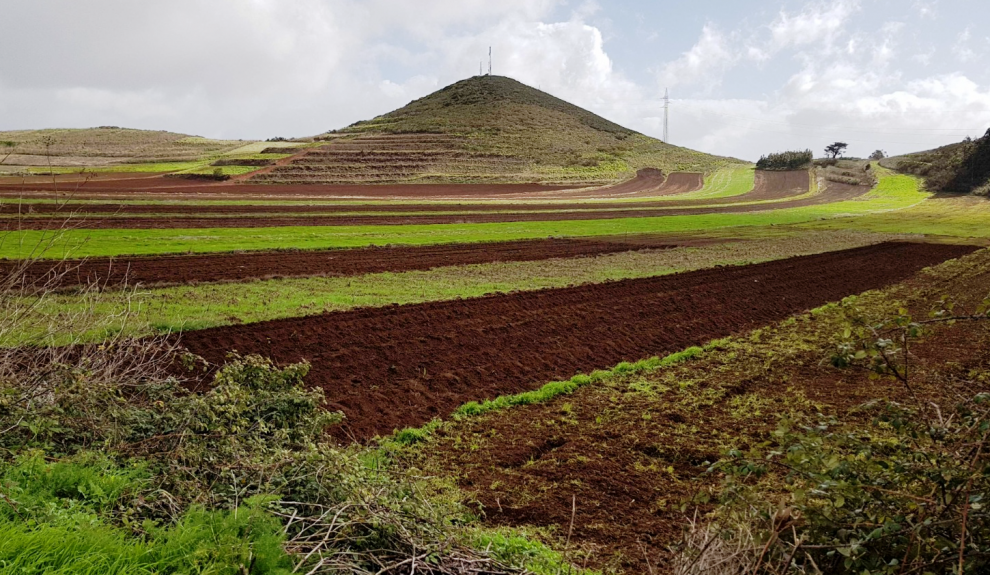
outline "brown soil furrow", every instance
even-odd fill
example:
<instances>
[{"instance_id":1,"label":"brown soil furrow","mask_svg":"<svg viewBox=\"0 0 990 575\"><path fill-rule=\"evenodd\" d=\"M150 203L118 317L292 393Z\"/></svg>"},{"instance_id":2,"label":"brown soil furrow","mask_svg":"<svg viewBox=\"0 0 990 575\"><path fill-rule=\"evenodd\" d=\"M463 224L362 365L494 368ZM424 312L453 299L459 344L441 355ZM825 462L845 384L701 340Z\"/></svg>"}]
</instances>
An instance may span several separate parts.
<instances>
[{"instance_id":1,"label":"brown soil furrow","mask_svg":"<svg viewBox=\"0 0 990 575\"><path fill-rule=\"evenodd\" d=\"M513 261L532 261L553 258L564 258L712 243L719 240L692 240L657 237L642 237L626 240L556 239L426 246L399 246L328 250L100 258L77 260L33 262L22 271L31 283L47 282L58 288L94 284L109 286L130 285L167 285L289 277L326 276L352 276L371 273L425 270L437 267ZM22 264L12 260L0 260L0 274L6 274Z\"/></svg>"},{"instance_id":2,"label":"brown soil furrow","mask_svg":"<svg viewBox=\"0 0 990 575\"><path fill-rule=\"evenodd\" d=\"M92 214L135 215L176 215L197 214L262 216L269 214L325 214L397 211L413 213L420 212L517 212L558 210L585 211L639 208L669 208L708 205L713 204L711 199L644 201L631 204L601 202L549 203L542 204L530 203L496 204L463 203L382 205L376 204L315 205L297 204L212 205L192 204L171 204L167 205L63 202L53 203L18 203L16 199L0 205L0 215L29 215L54 214L79 216ZM716 200L719 205L782 199L803 194L808 191L808 176L806 171L796 172L757 172L756 183L752 191L741 195ZM850 186L829 183L833 190ZM679 179L680 174L672 174L666 182ZM685 176L701 176L694 173Z\"/></svg>"},{"instance_id":3,"label":"brown soil furrow","mask_svg":"<svg viewBox=\"0 0 990 575\"><path fill-rule=\"evenodd\" d=\"M675 350L777 321L799 311L905 279L922 268L975 250L970 246L890 243L740 267L725 267L673 275L472 299L367 309L188 332L180 340L190 350L217 364L231 351L262 354L282 363L306 360L313 364L307 383L325 389L330 408L344 411L348 421L336 432L341 439L363 440L406 426L420 425L436 416L443 416L464 402L529 390L547 381Z\"/></svg>"},{"instance_id":4,"label":"brown soil furrow","mask_svg":"<svg viewBox=\"0 0 990 575\"><path fill-rule=\"evenodd\" d=\"M10 230L27 229L61 229L65 227L103 229L192 229L232 227L243 228L299 226L337 226L465 224L507 222L588 220L752 212L802 207L852 199L866 193L871 189L864 186L833 184L821 193L809 197L765 203L743 203L701 207L596 211L523 213L479 213L448 215L420 215L416 214L389 216L377 215L358 215L336 216L329 214L314 216L230 217L115 217L98 218L82 216L69 218L11 217L0 219L0 229Z\"/></svg>"},{"instance_id":5,"label":"brown soil furrow","mask_svg":"<svg viewBox=\"0 0 990 575\"><path fill-rule=\"evenodd\" d=\"M236 180L215 183L171 178L106 178L98 177L87 181L65 180L58 185L42 178L0 178L0 194L7 196L41 197L58 189L60 200L134 196L166 198L213 197L228 199L354 198L361 199L484 199L488 198L507 199L539 198L550 192L586 188L587 184L565 185L522 184L255 184ZM630 180L590 191L589 197L627 196L642 193L665 195L665 182L659 170L644 169ZM692 186L701 187L701 174L673 174L669 179L670 193L689 191Z\"/></svg>"}]
</instances>

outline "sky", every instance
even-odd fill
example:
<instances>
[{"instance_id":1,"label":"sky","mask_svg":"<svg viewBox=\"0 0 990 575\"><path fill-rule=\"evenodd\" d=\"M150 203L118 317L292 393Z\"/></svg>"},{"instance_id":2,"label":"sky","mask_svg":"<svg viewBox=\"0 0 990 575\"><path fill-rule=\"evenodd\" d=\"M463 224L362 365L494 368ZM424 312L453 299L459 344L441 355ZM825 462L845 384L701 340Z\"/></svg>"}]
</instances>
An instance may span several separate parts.
<instances>
[{"instance_id":1,"label":"sky","mask_svg":"<svg viewBox=\"0 0 990 575\"><path fill-rule=\"evenodd\" d=\"M662 136L664 89L670 89L670 143L751 161L768 152L810 148L818 155L831 141L849 142L849 155L865 156L879 148L891 154L922 150L981 135L990 127L990 7L988 0L698 0L689 3L654 0L253 0L170 0L162 3L125 0L0 0L0 130L110 125L181 132L215 138L256 139L313 135L385 113L456 81L476 75L491 45L493 73L518 79L647 135Z\"/></svg>"}]
</instances>

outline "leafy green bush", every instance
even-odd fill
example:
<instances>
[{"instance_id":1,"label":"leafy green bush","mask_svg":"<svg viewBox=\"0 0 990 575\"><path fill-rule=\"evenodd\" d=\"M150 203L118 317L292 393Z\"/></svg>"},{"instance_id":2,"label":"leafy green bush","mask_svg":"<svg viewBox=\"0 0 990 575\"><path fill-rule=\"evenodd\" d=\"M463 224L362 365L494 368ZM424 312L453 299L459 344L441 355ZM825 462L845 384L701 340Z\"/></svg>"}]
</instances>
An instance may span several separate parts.
<instances>
[{"instance_id":1,"label":"leafy green bush","mask_svg":"<svg viewBox=\"0 0 990 575\"><path fill-rule=\"evenodd\" d=\"M927 189L933 192L966 193L984 194L990 186L990 129L984 136L975 140L970 139L926 152L908 155L897 163L897 170L924 177Z\"/></svg>"},{"instance_id":2,"label":"leafy green bush","mask_svg":"<svg viewBox=\"0 0 990 575\"><path fill-rule=\"evenodd\" d=\"M833 431L838 422L828 421L814 427L782 427L775 433L781 448L767 454L735 452L717 467L729 476L722 502L738 511L737 519L747 522L757 531L756 540L764 545L764 572L859 573L893 574L908 572L948 573L952 572L981 573L990 567L990 514L986 513L990 488L990 454L986 450L990 424L990 396L984 394L964 403L942 423L936 423L912 409L883 401L873 406L876 416L871 430ZM785 512L770 512L750 480L765 474L772 468L785 470L784 481L777 486L787 495Z\"/></svg>"},{"instance_id":3,"label":"leafy green bush","mask_svg":"<svg viewBox=\"0 0 990 575\"><path fill-rule=\"evenodd\" d=\"M161 524L148 520L116 525L111 518L133 511L133 503L149 493L150 475L140 464L122 468L103 455L84 453L59 461L46 461L41 451L32 451L22 455L3 469L0 481L0 573L175 573L195 571L205 573L287 573L291 563L282 548L283 535L280 522L265 511L267 500L262 498L249 499L235 511L209 511L201 507L190 508L174 523ZM141 533L141 537L133 537L133 531Z\"/></svg>"},{"instance_id":4,"label":"leafy green bush","mask_svg":"<svg viewBox=\"0 0 990 575\"><path fill-rule=\"evenodd\" d=\"M757 163L757 169L764 170L792 170L799 169L808 165L813 161L813 153L809 150L803 151L790 151L762 156Z\"/></svg>"},{"instance_id":5,"label":"leafy green bush","mask_svg":"<svg viewBox=\"0 0 990 575\"><path fill-rule=\"evenodd\" d=\"M910 407L887 401L870 402L861 408L862 413L873 415L870 427L850 426L833 419L799 427L784 419L770 442L748 451L733 450L711 469L726 475L721 498L723 526L697 531L689 539L686 566L678 573L699 573L695 566L730 565L751 573L840 573L873 574L927 573L983 573L990 569L990 515L987 511L990 478L990 394L978 392L948 413L918 397L908 347L933 324L990 319L990 296L968 314L958 314L952 301L943 298L928 320L916 321L903 308L893 318L878 322L867 321L856 307L847 312L851 320L831 361L837 368L862 368L875 377L890 377L902 383L915 403ZM970 372L963 386L979 390L976 381L989 377L985 369ZM724 557L712 557L711 548Z\"/></svg>"},{"instance_id":6,"label":"leafy green bush","mask_svg":"<svg viewBox=\"0 0 990 575\"><path fill-rule=\"evenodd\" d=\"M459 527L471 519L455 490L368 463L361 448L339 448L328 442L327 427L341 420L340 415L325 411L322 390L307 390L302 383L309 365L298 364L280 368L260 356L234 357L217 372L210 390L190 394L176 379L90 378L95 373L79 367L52 371L41 402L23 401L24 390L8 384L3 393L10 399L0 412L0 425L17 431L1 438L10 457L0 461L0 535L0 575L6 558L17 572L39 570L75 572L92 568L112 572L278 573L287 561L296 569L351 572L395 572L413 556L421 557L421 568L433 573L459 573L474 565L499 574L517 570L471 547L471 535ZM293 554L287 557L280 551L283 539ZM51 547L64 539L66 553Z\"/></svg>"}]
</instances>

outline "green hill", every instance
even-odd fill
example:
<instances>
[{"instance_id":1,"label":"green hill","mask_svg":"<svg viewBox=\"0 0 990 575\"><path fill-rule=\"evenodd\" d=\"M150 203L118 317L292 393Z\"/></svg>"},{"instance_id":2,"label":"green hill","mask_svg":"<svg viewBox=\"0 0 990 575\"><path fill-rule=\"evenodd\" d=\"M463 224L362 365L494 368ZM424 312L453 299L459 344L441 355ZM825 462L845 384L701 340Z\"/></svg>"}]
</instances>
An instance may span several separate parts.
<instances>
[{"instance_id":1,"label":"green hill","mask_svg":"<svg viewBox=\"0 0 990 575\"><path fill-rule=\"evenodd\" d=\"M361 183L412 182L516 182L521 181L606 183L630 177L640 168L653 167L666 171L709 171L736 160L709 155L665 143L616 124L593 113L509 78L497 76L476 76L451 85L392 112L316 137L329 144L259 178L267 181Z\"/></svg>"},{"instance_id":2,"label":"green hill","mask_svg":"<svg viewBox=\"0 0 990 575\"><path fill-rule=\"evenodd\" d=\"M927 189L936 192L970 194L986 196L990 195L990 129L983 137L945 146L932 150L888 158L879 162L886 167L924 177Z\"/></svg>"}]
</instances>

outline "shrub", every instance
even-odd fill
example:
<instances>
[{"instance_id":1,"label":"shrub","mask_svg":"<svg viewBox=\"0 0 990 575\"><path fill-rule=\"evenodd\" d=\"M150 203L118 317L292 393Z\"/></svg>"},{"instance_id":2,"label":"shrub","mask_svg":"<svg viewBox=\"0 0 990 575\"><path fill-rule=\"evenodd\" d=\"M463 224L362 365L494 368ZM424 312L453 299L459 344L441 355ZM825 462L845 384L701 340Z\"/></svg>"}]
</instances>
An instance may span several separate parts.
<instances>
[{"instance_id":1,"label":"shrub","mask_svg":"<svg viewBox=\"0 0 990 575\"><path fill-rule=\"evenodd\" d=\"M803 151L790 151L762 156L757 163L757 169L764 170L790 170L799 169L809 164L813 161L813 153L809 150Z\"/></svg>"},{"instance_id":2,"label":"shrub","mask_svg":"<svg viewBox=\"0 0 990 575\"><path fill-rule=\"evenodd\" d=\"M764 550L755 561L766 565L761 572L846 573L958 572L951 568L962 564L965 572L978 573L990 568L990 516L985 511L990 485L990 453L986 451L990 422L990 395L979 395L961 405L943 422L935 422L913 409L882 401L870 407L877 413L871 430L835 431L839 421L825 421L816 426L793 429L784 424L775 434L781 447L765 457L744 456L740 451L717 467L729 475L722 502L737 510ZM767 473L770 467L786 470L783 483L775 482L786 494L787 506L780 512L760 502L751 480Z\"/></svg>"},{"instance_id":3,"label":"shrub","mask_svg":"<svg viewBox=\"0 0 990 575\"><path fill-rule=\"evenodd\" d=\"M933 150L908 156L897 164L897 170L924 177L926 188L933 192L966 193L980 193L990 187L990 129L984 136L975 140L969 139L959 143L946 146Z\"/></svg>"},{"instance_id":4,"label":"shrub","mask_svg":"<svg viewBox=\"0 0 990 575\"><path fill-rule=\"evenodd\" d=\"M717 563L722 572L891 574L900 573L982 573L990 569L990 515L986 511L990 480L990 393L976 393L947 413L917 397L908 363L910 343L923 335L929 324L990 320L990 296L970 314L957 314L951 301L943 299L927 321L914 321L904 309L891 319L878 323L866 322L856 310L831 361L837 368L861 367L875 377L890 377L902 383L915 403L912 407L881 400L864 405L860 411L874 415L868 428L848 426L833 418L800 427L782 419L774 439L745 453L735 449L711 469L726 475L720 499L722 525L692 530L687 541L688 552L679 558L677 573L700 573ZM976 389L986 370L969 371L967 386Z\"/></svg>"}]
</instances>

